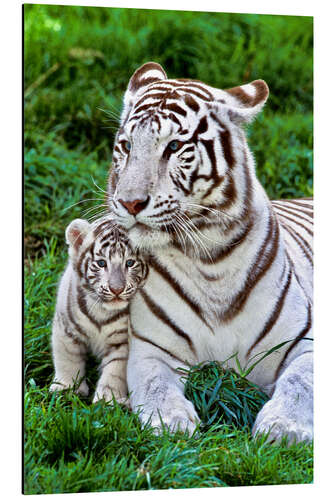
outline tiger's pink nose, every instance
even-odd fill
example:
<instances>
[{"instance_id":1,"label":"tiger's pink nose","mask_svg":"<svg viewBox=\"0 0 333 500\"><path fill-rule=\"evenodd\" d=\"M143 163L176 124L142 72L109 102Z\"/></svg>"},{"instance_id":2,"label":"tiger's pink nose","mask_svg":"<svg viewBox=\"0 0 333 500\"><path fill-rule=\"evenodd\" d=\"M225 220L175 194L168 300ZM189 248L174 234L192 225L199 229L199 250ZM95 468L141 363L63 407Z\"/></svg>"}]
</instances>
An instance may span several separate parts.
<instances>
[{"instance_id":1,"label":"tiger's pink nose","mask_svg":"<svg viewBox=\"0 0 333 500\"><path fill-rule=\"evenodd\" d=\"M112 288L110 287L111 292L117 296L121 294L123 292L124 288L125 287L121 288Z\"/></svg>"},{"instance_id":2,"label":"tiger's pink nose","mask_svg":"<svg viewBox=\"0 0 333 500\"><path fill-rule=\"evenodd\" d=\"M148 196L146 200L141 200L137 199L133 201L125 201L121 199L118 200L127 210L130 214L135 216L147 206L149 202L149 198Z\"/></svg>"}]
</instances>

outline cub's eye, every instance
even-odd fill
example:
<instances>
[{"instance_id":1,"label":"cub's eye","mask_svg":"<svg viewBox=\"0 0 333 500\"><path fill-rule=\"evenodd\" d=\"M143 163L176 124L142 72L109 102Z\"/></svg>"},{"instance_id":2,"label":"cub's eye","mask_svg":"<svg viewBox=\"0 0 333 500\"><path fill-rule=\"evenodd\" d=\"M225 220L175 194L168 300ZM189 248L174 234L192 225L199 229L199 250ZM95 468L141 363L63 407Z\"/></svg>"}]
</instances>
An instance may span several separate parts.
<instances>
[{"instance_id":1,"label":"cub's eye","mask_svg":"<svg viewBox=\"0 0 333 500\"><path fill-rule=\"evenodd\" d=\"M130 141L125 141L124 144L124 148L128 151L132 150L131 149L131 145Z\"/></svg>"},{"instance_id":2,"label":"cub's eye","mask_svg":"<svg viewBox=\"0 0 333 500\"><path fill-rule=\"evenodd\" d=\"M172 150L173 151L177 151L181 145L181 142L176 140L171 141L168 145L168 148Z\"/></svg>"},{"instance_id":3,"label":"cub's eye","mask_svg":"<svg viewBox=\"0 0 333 500\"><path fill-rule=\"evenodd\" d=\"M106 267L106 261L102 259L97 261L98 266L102 268L105 267Z\"/></svg>"},{"instance_id":4,"label":"cub's eye","mask_svg":"<svg viewBox=\"0 0 333 500\"><path fill-rule=\"evenodd\" d=\"M133 267L133 266L135 263L135 261L131 259L130 259L126 261L126 267Z\"/></svg>"}]
</instances>

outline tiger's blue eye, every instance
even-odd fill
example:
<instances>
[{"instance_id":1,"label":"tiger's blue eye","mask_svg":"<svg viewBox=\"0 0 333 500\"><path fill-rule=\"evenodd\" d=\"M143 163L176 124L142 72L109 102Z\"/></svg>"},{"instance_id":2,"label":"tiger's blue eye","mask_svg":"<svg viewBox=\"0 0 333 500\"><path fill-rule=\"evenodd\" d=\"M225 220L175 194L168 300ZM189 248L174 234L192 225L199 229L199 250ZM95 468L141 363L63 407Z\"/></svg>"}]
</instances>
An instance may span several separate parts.
<instances>
[{"instance_id":1,"label":"tiger's blue eye","mask_svg":"<svg viewBox=\"0 0 333 500\"><path fill-rule=\"evenodd\" d=\"M173 141L171 141L168 146L172 151L176 151L179 147L180 144L179 141L175 140Z\"/></svg>"},{"instance_id":2,"label":"tiger's blue eye","mask_svg":"<svg viewBox=\"0 0 333 500\"><path fill-rule=\"evenodd\" d=\"M99 267L106 267L106 261L101 259L102 260L98 260L97 263Z\"/></svg>"},{"instance_id":3,"label":"tiger's blue eye","mask_svg":"<svg viewBox=\"0 0 333 500\"><path fill-rule=\"evenodd\" d=\"M126 261L126 267L133 267L133 266L135 263L135 261L131 259L130 259Z\"/></svg>"},{"instance_id":4,"label":"tiger's blue eye","mask_svg":"<svg viewBox=\"0 0 333 500\"><path fill-rule=\"evenodd\" d=\"M125 149L128 151L132 150L131 149L131 145L130 141L126 141L124 144Z\"/></svg>"}]
</instances>

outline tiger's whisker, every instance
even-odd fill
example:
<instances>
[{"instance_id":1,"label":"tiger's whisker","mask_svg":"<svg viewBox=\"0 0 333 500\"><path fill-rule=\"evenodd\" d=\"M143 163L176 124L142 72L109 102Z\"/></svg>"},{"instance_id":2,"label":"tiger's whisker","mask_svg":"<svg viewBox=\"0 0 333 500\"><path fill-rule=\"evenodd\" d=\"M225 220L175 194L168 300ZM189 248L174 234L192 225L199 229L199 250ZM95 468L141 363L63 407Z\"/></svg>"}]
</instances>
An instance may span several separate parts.
<instances>
[{"instance_id":1,"label":"tiger's whisker","mask_svg":"<svg viewBox=\"0 0 333 500\"><path fill-rule=\"evenodd\" d=\"M174 222L171 222L171 226L175 231L177 235L180 240L180 244L183 251L186 256L187 254L186 247L186 243L185 239L184 239L182 234L179 230Z\"/></svg>"},{"instance_id":2,"label":"tiger's whisker","mask_svg":"<svg viewBox=\"0 0 333 500\"><path fill-rule=\"evenodd\" d=\"M106 208L106 209L108 208L106 204L102 204L96 207L96 206L91 207L87 209L83 212L82 211L82 215L86 216L89 213L95 210L99 211L103 209L101 208Z\"/></svg>"},{"instance_id":3,"label":"tiger's whisker","mask_svg":"<svg viewBox=\"0 0 333 500\"><path fill-rule=\"evenodd\" d=\"M109 212L106 210L102 212L97 212L99 213L95 214L88 218L89 223L90 222L93 222L98 219L108 215Z\"/></svg>"},{"instance_id":4,"label":"tiger's whisker","mask_svg":"<svg viewBox=\"0 0 333 500\"><path fill-rule=\"evenodd\" d=\"M196 227L194 223L189 218L186 214L181 214L185 217L186 217L193 228L195 230L204 238L209 241L215 244L220 244L224 242L222 241L220 241L214 240L210 238L200 231L200 229Z\"/></svg>"},{"instance_id":5,"label":"tiger's whisker","mask_svg":"<svg viewBox=\"0 0 333 500\"><path fill-rule=\"evenodd\" d=\"M104 201L103 199L99 198L91 198L89 199L85 199L75 203L67 207L66 207L62 210L62 214L63 213L73 207L82 203L84 203L90 201L100 201L98 202Z\"/></svg>"},{"instance_id":6,"label":"tiger's whisker","mask_svg":"<svg viewBox=\"0 0 333 500\"><path fill-rule=\"evenodd\" d=\"M200 252L198 244L202 247L205 252L206 250L204 246L203 246L201 241L197 239L197 235L191 231L191 228L189 228L185 221L178 215L180 214L175 214L181 227L186 226L184 227L188 229L188 231L184 231L186 237L188 237L192 243L195 253L196 258L199 259L200 255Z\"/></svg>"},{"instance_id":7,"label":"tiger's whisker","mask_svg":"<svg viewBox=\"0 0 333 500\"><path fill-rule=\"evenodd\" d=\"M205 207L205 206L199 204L195 204L187 202L179 202L183 205L187 206L191 206L196 207L202 210L206 210L212 213L217 217L221 217L222 216L227 217L233 220L237 220L237 217L232 216L220 209L213 209L209 207Z\"/></svg>"},{"instance_id":8,"label":"tiger's whisker","mask_svg":"<svg viewBox=\"0 0 333 500\"><path fill-rule=\"evenodd\" d=\"M187 221L183 219L183 223L189 230L192 234L193 238L195 238L198 243L206 255L212 260L212 259L211 255L206 246L202 241L198 234L197 235L198 231L201 235L202 234L195 226L189 218L188 221Z\"/></svg>"}]
</instances>

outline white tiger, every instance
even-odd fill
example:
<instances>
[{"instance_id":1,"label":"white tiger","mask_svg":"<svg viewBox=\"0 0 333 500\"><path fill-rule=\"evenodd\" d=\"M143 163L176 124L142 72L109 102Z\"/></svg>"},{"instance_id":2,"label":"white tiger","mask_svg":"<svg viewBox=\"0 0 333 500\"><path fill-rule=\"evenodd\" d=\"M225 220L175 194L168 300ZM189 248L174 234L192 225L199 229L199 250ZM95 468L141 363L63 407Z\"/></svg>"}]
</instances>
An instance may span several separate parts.
<instances>
[{"instance_id":1,"label":"white tiger","mask_svg":"<svg viewBox=\"0 0 333 500\"><path fill-rule=\"evenodd\" d=\"M86 395L89 391L85 378L85 356L89 348L101 361L100 375L93 402L103 399L110 402L114 398L122 403L126 403L127 395L126 370L128 354L128 308L129 302L140 287L144 285L148 272L147 264L131 248L125 231L114 224L108 217L96 220L92 225L87 220L76 219L70 223L66 230L66 240L69 246L69 262L60 282L53 324L52 339L52 349L55 372L54 380L49 391L62 390L77 385L76 391Z\"/></svg>"},{"instance_id":2,"label":"white tiger","mask_svg":"<svg viewBox=\"0 0 333 500\"><path fill-rule=\"evenodd\" d=\"M159 428L163 423L173 429L177 427L193 432L198 419L193 404L185 398L177 367L185 367L207 360L224 360L237 352L241 364L245 366L253 356L286 341L290 341L256 366L249 377L272 397L258 414L253 430L253 434L270 432L269 440L279 440L286 435L290 441L311 440L313 435L312 328L312 201L308 199L270 202L255 174L254 162L241 124L250 122L263 107L269 92L266 83L260 80L227 90L218 90L198 81L179 79L169 80L160 64L146 63L133 74L125 94L120 126L116 137L108 187L109 206L117 222L128 230L131 243L149 254L150 274L145 288L137 294L130 306L131 332L127 375L132 407L140 410L141 420Z\"/></svg>"}]
</instances>

